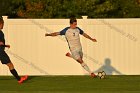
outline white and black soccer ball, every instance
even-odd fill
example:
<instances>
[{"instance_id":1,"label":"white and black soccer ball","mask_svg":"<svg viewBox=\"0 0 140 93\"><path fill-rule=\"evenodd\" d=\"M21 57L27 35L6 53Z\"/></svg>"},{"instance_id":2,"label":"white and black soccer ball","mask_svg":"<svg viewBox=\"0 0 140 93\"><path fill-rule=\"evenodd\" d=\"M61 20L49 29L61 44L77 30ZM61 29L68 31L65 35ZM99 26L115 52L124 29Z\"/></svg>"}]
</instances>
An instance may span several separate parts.
<instances>
[{"instance_id":1,"label":"white and black soccer ball","mask_svg":"<svg viewBox=\"0 0 140 93\"><path fill-rule=\"evenodd\" d=\"M100 71L102 72L98 72L98 76L100 79L104 79L106 76L106 75L105 71Z\"/></svg>"}]
</instances>

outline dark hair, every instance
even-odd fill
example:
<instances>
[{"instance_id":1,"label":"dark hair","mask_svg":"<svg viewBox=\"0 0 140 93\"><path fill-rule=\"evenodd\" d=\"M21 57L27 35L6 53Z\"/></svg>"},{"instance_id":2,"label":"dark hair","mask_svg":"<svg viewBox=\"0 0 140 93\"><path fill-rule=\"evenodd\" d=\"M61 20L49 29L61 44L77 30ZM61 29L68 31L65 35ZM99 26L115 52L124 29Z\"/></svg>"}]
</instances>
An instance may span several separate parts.
<instances>
[{"instance_id":1,"label":"dark hair","mask_svg":"<svg viewBox=\"0 0 140 93\"><path fill-rule=\"evenodd\" d=\"M0 16L0 23L4 23L3 17L2 19Z\"/></svg>"},{"instance_id":2,"label":"dark hair","mask_svg":"<svg viewBox=\"0 0 140 93\"><path fill-rule=\"evenodd\" d=\"M70 18L70 24L74 24L72 23L77 22L76 18Z\"/></svg>"}]
</instances>

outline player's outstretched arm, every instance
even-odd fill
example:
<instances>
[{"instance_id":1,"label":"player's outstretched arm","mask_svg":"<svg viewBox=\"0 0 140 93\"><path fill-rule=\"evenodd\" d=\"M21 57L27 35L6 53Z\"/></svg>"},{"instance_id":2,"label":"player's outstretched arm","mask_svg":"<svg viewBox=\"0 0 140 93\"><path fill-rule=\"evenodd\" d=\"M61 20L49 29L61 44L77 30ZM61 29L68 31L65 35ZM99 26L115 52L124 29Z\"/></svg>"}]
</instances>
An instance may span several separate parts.
<instances>
[{"instance_id":1,"label":"player's outstretched arm","mask_svg":"<svg viewBox=\"0 0 140 93\"><path fill-rule=\"evenodd\" d=\"M56 36L60 35L60 32L56 32L52 33L49 34L47 33L46 32L45 36Z\"/></svg>"},{"instance_id":2,"label":"player's outstretched arm","mask_svg":"<svg viewBox=\"0 0 140 93\"><path fill-rule=\"evenodd\" d=\"M84 37L89 39L94 42L97 42L97 40L92 38L88 35L85 33L83 33L83 35Z\"/></svg>"}]
</instances>

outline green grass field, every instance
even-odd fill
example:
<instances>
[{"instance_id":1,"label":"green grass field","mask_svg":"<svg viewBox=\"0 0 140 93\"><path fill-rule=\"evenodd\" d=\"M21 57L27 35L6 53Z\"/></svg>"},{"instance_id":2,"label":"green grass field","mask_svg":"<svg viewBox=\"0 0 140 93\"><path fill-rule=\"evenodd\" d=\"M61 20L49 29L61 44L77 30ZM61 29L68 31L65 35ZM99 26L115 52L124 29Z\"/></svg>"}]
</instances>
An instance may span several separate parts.
<instances>
[{"instance_id":1,"label":"green grass field","mask_svg":"<svg viewBox=\"0 0 140 93\"><path fill-rule=\"evenodd\" d=\"M106 79L92 78L88 76L30 76L28 80L24 83L20 85L17 82L13 77L9 76L0 76L0 93L140 93L140 76L136 75L137 76L107 76L107 78Z\"/></svg>"}]
</instances>

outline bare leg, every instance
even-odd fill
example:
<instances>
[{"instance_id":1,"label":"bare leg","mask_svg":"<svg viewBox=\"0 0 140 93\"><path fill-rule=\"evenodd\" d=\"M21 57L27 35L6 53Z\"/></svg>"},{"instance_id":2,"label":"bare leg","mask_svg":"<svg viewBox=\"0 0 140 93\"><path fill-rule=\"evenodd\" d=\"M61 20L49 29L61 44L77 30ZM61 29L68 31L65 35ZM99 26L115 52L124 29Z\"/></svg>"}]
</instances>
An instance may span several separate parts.
<instances>
[{"instance_id":1,"label":"bare leg","mask_svg":"<svg viewBox=\"0 0 140 93\"><path fill-rule=\"evenodd\" d=\"M96 75L92 72L91 71L87 65L87 64L84 63L82 59L83 57L84 56L81 57L77 60L76 61L81 64L82 67L87 71L88 71L91 76L92 77L96 77ZM65 56L72 58L73 58L71 54L69 52L65 54L67 55Z\"/></svg>"},{"instance_id":2,"label":"bare leg","mask_svg":"<svg viewBox=\"0 0 140 93\"><path fill-rule=\"evenodd\" d=\"M14 68L14 66L11 62L6 64L9 68L9 70L15 69Z\"/></svg>"},{"instance_id":3,"label":"bare leg","mask_svg":"<svg viewBox=\"0 0 140 93\"><path fill-rule=\"evenodd\" d=\"M80 58L76 61L79 63L80 63L83 68L87 71L88 71L91 76L92 77L96 77L96 75L92 72L91 71L87 65L87 64L84 63L82 59L83 58Z\"/></svg>"}]
</instances>

